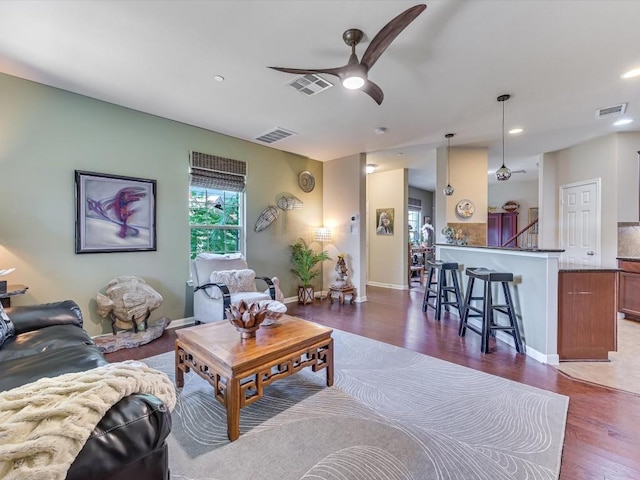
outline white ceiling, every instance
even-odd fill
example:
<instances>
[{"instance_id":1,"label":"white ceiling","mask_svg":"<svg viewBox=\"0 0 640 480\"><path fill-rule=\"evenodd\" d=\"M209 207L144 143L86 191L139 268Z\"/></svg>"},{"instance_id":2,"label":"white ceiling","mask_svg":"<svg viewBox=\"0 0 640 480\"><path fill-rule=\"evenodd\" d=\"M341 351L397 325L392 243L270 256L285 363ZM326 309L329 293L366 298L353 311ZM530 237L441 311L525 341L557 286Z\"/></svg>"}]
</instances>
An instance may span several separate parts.
<instances>
[{"instance_id":1,"label":"white ceiling","mask_svg":"<svg viewBox=\"0 0 640 480\"><path fill-rule=\"evenodd\" d=\"M507 129L519 125L525 132L506 139L505 159L509 168L535 171L536 156L615 131L639 130L638 123L613 128L611 119L596 119L595 109L628 101L627 116L640 120L640 77L623 81L619 75L640 65L640 0L428 0L426 10L399 35L368 74L383 90L386 98L380 107L363 92L345 90L330 76L336 87L308 98L285 84L295 76L267 69L269 65L297 68L324 68L345 65L350 52L342 40L343 30L355 27L365 31L365 39L357 49L359 58L374 35L392 18L418 1L269 1L57 1L4 1L0 1L0 71L5 73L251 141L276 126L298 133L271 146L324 161L362 152L371 153L369 160L384 169L410 167L410 184L427 189L435 188L435 147L446 145L444 134L455 133L451 146L489 146L490 168L495 170L501 163L501 105L495 98L506 92L513 96L505 105ZM387 134L375 135L376 127L387 127ZM214 82L214 75L223 75L225 82Z\"/></svg>"}]
</instances>

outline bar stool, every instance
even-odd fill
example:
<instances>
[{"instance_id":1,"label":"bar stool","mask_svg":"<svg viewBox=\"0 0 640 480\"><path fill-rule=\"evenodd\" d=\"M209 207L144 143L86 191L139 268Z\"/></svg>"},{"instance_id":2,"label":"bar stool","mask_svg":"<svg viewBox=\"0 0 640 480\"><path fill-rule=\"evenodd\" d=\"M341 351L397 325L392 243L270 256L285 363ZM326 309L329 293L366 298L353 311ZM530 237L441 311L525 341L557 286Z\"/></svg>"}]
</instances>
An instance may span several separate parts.
<instances>
[{"instance_id":1,"label":"bar stool","mask_svg":"<svg viewBox=\"0 0 640 480\"><path fill-rule=\"evenodd\" d=\"M446 311L450 310L449 305L454 306L458 311L458 316L461 317L463 309L462 297L458 280L458 263L435 260L429 260L427 263L429 267L427 278L424 298L423 300L422 311L426 312L429 306L434 308L437 321L441 319L442 306L444 306ZM448 283L447 276L448 271L451 278L451 284Z\"/></svg>"},{"instance_id":2,"label":"bar stool","mask_svg":"<svg viewBox=\"0 0 640 480\"><path fill-rule=\"evenodd\" d=\"M518 325L516 320L514 307L509 287L509 283L513 281L513 274L493 271L485 268L467 268L465 273L468 277L468 281L459 330L459 336L464 337L467 328L481 335L481 353L489 353L489 335L495 335L495 331L501 330L510 333L513 337L517 352L523 354L524 350ZM492 287L493 282L501 283L506 304L493 304ZM483 296L473 296L473 290L475 279L484 282ZM495 322L494 311L508 316L509 325L500 325ZM481 317L481 329L468 323L469 317ZM482 307L476 307L471 304L473 300L482 301Z\"/></svg>"}]
</instances>

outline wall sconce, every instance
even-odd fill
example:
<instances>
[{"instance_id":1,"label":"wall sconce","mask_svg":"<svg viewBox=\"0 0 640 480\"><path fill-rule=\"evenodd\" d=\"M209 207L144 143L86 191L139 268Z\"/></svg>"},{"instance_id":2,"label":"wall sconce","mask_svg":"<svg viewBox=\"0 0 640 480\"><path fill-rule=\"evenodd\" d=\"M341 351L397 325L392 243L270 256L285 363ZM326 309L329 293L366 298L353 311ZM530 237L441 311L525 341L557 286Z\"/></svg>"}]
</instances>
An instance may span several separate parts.
<instances>
[{"instance_id":1,"label":"wall sconce","mask_svg":"<svg viewBox=\"0 0 640 480\"><path fill-rule=\"evenodd\" d=\"M327 242L331 240L331 231L329 228L323 227L318 227L314 232L314 241L320 242L322 243Z\"/></svg>"},{"instance_id":2,"label":"wall sconce","mask_svg":"<svg viewBox=\"0 0 640 480\"><path fill-rule=\"evenodd\" d=\"M367 164L365 170L367 174L370 174L374 172L377 167L377 165L375 164Z\"/></svg>"}]
</instances>

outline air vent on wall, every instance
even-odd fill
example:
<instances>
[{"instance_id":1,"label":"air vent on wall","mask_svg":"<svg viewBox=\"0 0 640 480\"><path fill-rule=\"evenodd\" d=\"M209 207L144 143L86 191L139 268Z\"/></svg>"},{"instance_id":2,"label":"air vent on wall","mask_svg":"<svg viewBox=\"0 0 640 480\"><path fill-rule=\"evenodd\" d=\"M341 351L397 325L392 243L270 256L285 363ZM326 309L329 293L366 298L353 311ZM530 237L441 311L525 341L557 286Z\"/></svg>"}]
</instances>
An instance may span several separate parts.
<instances>
[{"instance_id":1,"label":"air vent on wall","mask_svg":"<svg viewBox=\"0 0 640 480\"><path fill-rule=\"evenodd\" d=\"M625 114L627 103L622 103L622 104L596 109L596 118L605 118L613 116Z\"/></svg>"},{"instance_id":2,"label":"air vent on wall","mask_svg":"<svg viewBox=\"0 0 640 480\"><path fill-rule=\"evenodd\" d=\"M303 76L298 77L287 83L298 91L308 96L314 95L330 88L334 85L332 84L316 74L308 74Z\"/></svg>"},{"instance_id":3,"label":"air vent on wall","mask_svg":"<svg viewBox=\"0 0 640 480\"><path fill-rule=\"evenodd\" d=\"M277 127L264 133L257 137L256 136L256 140L266 143L270 144L296 134L295 132L292 132L279 127Z\"/></svg>"}]
</instances>

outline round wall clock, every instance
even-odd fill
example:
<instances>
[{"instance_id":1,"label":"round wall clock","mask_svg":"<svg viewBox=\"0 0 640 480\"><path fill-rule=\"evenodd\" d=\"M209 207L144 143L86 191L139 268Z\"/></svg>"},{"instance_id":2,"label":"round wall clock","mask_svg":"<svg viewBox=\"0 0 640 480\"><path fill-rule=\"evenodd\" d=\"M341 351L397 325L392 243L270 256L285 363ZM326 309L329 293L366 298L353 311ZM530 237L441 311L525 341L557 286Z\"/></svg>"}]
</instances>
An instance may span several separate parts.
<instances>
[{"instance_id":1,"label":"round wall clock","mask_svg":"<svg viewBox=\"0 0 640 480\"><path fill-rule=\"evenodd\" d=\"M309 193L314 189L315 185L315 177L308 171L304 171L299 174L298 183L301 189L305 192Z\"/></svg>"},{"instance_id":2,"label":"round wall clock","mask_svg":"<svg viewBox=\"0 0 640 480\"><path fill-rule=\"evenodd\" d=\"M475 206L470 200L464 199L459 201L456 207L456 213L459 217L464 218L469 218L473 215L475 211Z\"/></svg>"}]
</instances>

